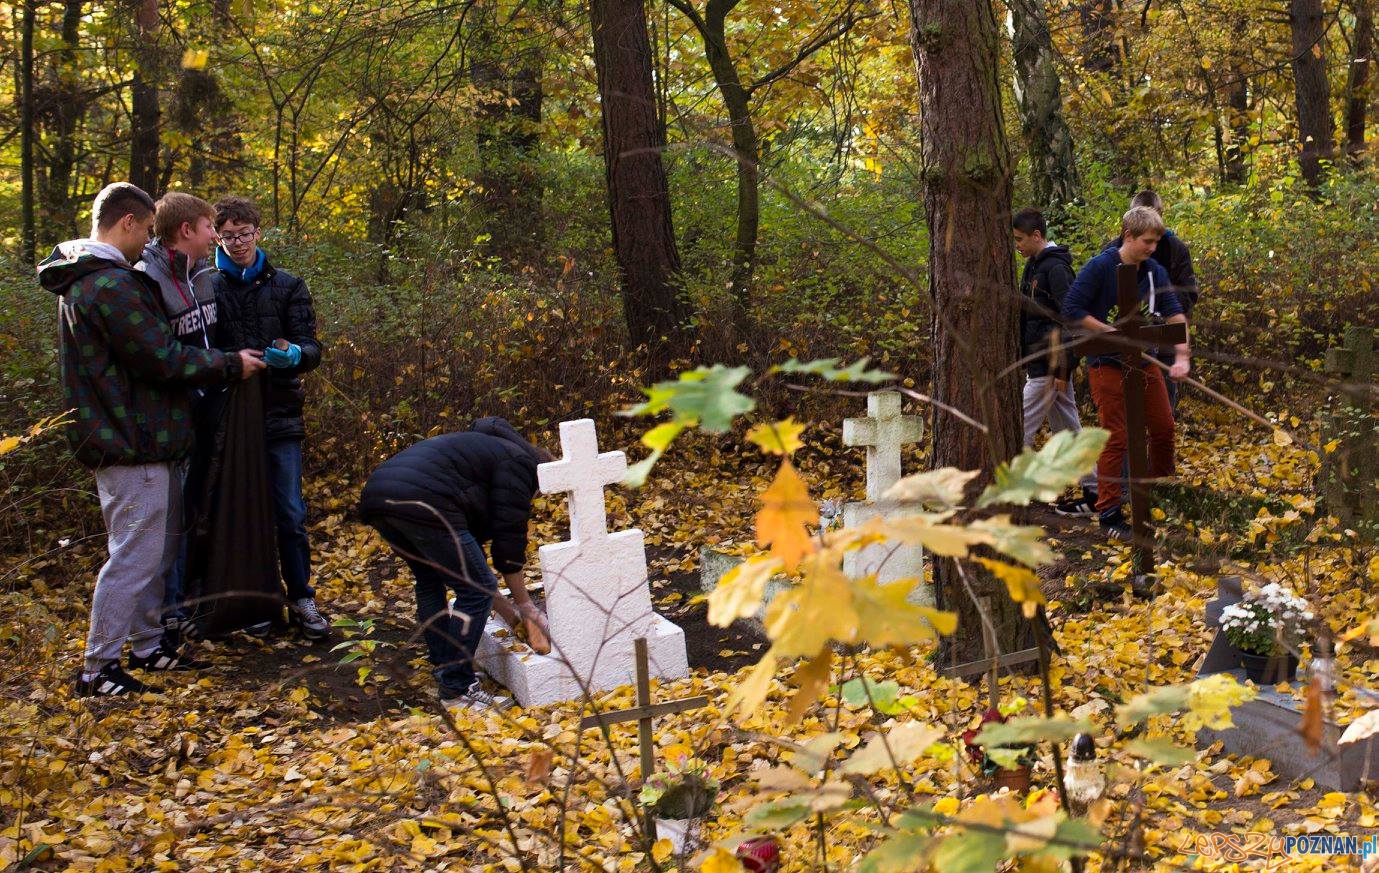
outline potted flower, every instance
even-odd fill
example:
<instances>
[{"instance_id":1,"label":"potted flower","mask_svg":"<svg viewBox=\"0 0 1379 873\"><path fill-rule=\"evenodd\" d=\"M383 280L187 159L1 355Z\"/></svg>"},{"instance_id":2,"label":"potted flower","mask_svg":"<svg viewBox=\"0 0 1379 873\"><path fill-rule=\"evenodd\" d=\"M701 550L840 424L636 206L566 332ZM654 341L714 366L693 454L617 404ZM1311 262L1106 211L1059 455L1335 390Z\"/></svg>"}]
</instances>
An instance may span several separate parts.
<instances>
[{"instance_id":1,"label":"potted flower","mask_svg":"<svg viewBox=\"0 0 1379 873\"><path fill-rule=\"evenodd\" d=\"M1001 703L998 709L989 709L984 713L978 726L965 732L962 736L968 757L984 776L993 778L997 788L1009 788L1014 792L1021 793L1029 790L1032 768L1035 758L1033 745L1027 744L1011 746L982 746L973 742L987 725L992 723L1001 724L1026 707L1027 701L1022 697L1017 697L1008 703Z\"/></svg>"},{"instance_id":2,"label":"potted flower","mask_svg":"<svg viewBox=\"0 0 1379 873\"><path fill-rule=\"evenodd\" d=\"M1228 641L1239 653L1240 662L1248 678L1262 684L1268 676L1271 681L1293 681L1299 663L1295 653L1309 623L1315 618L1306 602L1289 589L1277 583L1270 583L1246 594L1240 602L1226 607L1221 614L1220 624Z\"/></svg>"},{"instance_id":3,"label":"potted flower","mask_svg":"<svg viewBox=\"0 0 1379 873\"><path fill-rule=\"evenodd\" d=\"M642 786L639 799L642 806L652 811L656 819L657 836L671 841L675 853L682 854L697 847L702 821L714 804L719 788L719 782L707 773L706 763L683 756L679 760L668 764L666 772L653 774Z\"/></svg>"}]
</instances>

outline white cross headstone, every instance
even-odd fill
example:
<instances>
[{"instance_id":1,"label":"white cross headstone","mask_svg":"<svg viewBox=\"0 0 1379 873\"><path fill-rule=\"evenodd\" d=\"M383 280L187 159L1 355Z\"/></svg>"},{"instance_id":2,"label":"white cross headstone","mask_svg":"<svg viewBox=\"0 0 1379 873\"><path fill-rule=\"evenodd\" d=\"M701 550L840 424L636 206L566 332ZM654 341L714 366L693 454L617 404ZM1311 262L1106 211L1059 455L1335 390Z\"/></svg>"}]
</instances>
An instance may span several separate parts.
<instances>
[{"instance_id":1,"label":"white cross headstone","mask_svg":"<svg viewBox=\"0 0 1379 873\"><path fill-rule=\"evenodd\" d=\"M883 496L902 476L901 456L903 447L923 439L923 420L918 416L901 414L901 396L894 391L871 392L867 398L867 417L845 419L843 431L844 445L866 447L866 501L846 503L843 514L845 528L858 527L874 517L887 515L898 509L883 502ZM897 543L884 542L870 544L845 553L844 570L849 576L858 577L875 573L882 584L910 578L922 579L924 566L922 549ZM920 583L909 595L913 602L933 605L932 587Z\"/></svg>"},{"instance_id":2,"label":"white cross headstone","mask_svg":"<svg viewBox=\"0 0 1379 873\"><path fill-rule=\"evenodd\" d=\"M512 652L494 632L505 627L494 617L477 653L480 667L512 691L522 707L581 699L585 685L591 693L633 682L635 672L634 639L647 638L651 673L662 678L678 678L689 673L683 630L654 612L648 582L643 533L638 528L608 533L603 488L622 480L628 466L623 451L599 453L594 421L585 419L560 424L562 460L538 466L538 483L542 493L569 493L570 541L540 546L539 556L553 651L548 656Z\"/></svg>"}]
</instances>

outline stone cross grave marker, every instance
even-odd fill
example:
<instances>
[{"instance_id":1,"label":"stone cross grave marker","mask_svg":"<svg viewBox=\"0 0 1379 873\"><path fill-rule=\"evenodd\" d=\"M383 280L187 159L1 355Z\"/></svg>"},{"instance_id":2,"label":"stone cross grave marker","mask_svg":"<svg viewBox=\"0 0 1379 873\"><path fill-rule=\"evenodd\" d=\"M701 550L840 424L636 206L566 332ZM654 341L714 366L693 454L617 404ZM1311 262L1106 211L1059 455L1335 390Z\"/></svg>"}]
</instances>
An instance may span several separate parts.
<instances>
[{"instance_id":1,"label":"stone cross grave marker","mask_svg":"<svg viewBox=\"0 0 1379 873\"><path fill-rule=\"evenodd\" d=\"M655 717L704 708L710 702L706 696L698 696L652 704L650 697L650 676L648 652L646 640L640 637L635 640L635 656L636 706L632 709L599 713L583 717L580 722L580 731L596 727L601 729L607 742L609 728L616 723L638 721L641 776L644 783L650 778L655 768L653 727ZM650 840L656 840L655 817L653 811L646 809L645 826Z\"/></svg>"},{"instance_id":2,"label":"stone cross grave marker","mask_svg":"<svg viewBox=\"0 0 1379 873\"><path fill-rule=\"evenodd\" d=\"M1305 707L1292 693L1279 693L1271 684L1257 688L1257 697L1232 709L1233 727L1220 729L1202 728L1197 735L1197 745L1204 748L1219 740L1225 753L1270 759L1277 773L1294 780L1311 777L1321 786L1331 790L1353 792L1372 782L1379 782L1379 735L1349 744L1336 744L1346 727L1327 718L1323 724L1323 746L1313 753L1298 733ZM1239 576L1223 576L1218 579L1217 597L1206 605L1206 623L1216 629L1213 641L1198 670L1198 679L1221 672L1229 672L1243 685L1246 681L1244 670L1240 668L1240 652L1233 647L1220 627L1220 619L1225 608L1244 599L1242 581ZM1300 674L1295 687L1305 685L1307 681Z\"/></svg>"},{"instance_id":3,"label":"stone cross grave marker","mask_svg":"<svg viewBox=\"0 0 1379 873\"><path fill-rule=\"evenodd\" d=\"M1374 328L1352 326L1345 330L1343 347L1327 349L1324 369L1348 382L1345 400L1334 399L1324 425L1323 444L1337 438L1341 444L1333 451L1324 453L1318 485L1325 497L1327 510L1370 540L1379 535L1379 457L1379 441L1374 432L1379 422L1379 390L1374 384L1379 378L1379 356Z\"/></svg>"},{"instance_id":4,"label":"stone cross grave marker","mask_svg":"<svg viewBox=\"0 0 1379 873\"><path fill-rule=\"evenodd\" d=\"M883 495L902 478L902 451L904 446L920 442L923 437L922 417L901 414L901 395L891 390L867 394L867 417L844 419L843 440L845 445L866 448L866 502L848 502L843 508L844 528L855 528L875 517L887 515L901 509L899 505L885 500ZM884 542L871 544L847 552L844 557L844 570L849 576L858 577L876 573L880 585L908 578L923 579L924 562L922 548ZM932 606L933 596L929 586L918 584L909 595L912 601Z\"/></svg>"},{"instance_id":5,"label":"stone cross grave marker","mask_svg":"<svg viewBox=\"0 0 1379 873\"><path fill-rule=\"evenodd\" d=\"M1141 353L1155 346L1176 345L1187 341L1186 327L1182 324L1150 325L1140 311L1137 265L1119 264L1117 272L1117 304L1119 316L1113 330L1080 339L1073 344L1078 352L1089 355L1118 354L1122 365L1129 461L1132 539L1136 572L1141 575L1152 574L1155 566L1153 536L1149 525L1151 493L1145 408L1146 379L1141 368Z\"/></svg>"},{"instance_id":6,"label":"stone cross grave marker","mask_svg":"<svg viewBox=\"0 0 1379 873\"><path fill-rule=\"evenodd\" d=\"M585 695L632 682L635 674L634 640L647 638L651 671L660 678L679 678L689 673L683 630L653 611L648 580L643 534L637 528L608 533L603 488L622 480L628 465L623 451L599 453L594 421L585 419L560 423L563 459L538 466L538 480L541 493L569 493L570 541L540 546L539 556L547 615L551 632L552 652L544 657L529 651L519 654L510 650L499 637L512 638L499 618L492 618L476 659L485 672L510 689L523 707L578 699Z\"/></svg>"}]
</instances>

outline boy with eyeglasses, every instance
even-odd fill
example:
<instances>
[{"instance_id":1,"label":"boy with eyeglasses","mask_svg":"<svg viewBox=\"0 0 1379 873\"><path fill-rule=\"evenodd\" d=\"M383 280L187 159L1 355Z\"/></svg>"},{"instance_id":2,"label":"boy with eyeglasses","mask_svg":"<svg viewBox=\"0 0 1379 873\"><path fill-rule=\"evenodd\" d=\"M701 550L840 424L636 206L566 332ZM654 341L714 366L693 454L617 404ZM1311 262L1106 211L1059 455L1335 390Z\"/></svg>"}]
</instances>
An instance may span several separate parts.
<instances>
[{"instance_id":1,"label":"boy with eyeglasses","mask_svg":"<svg viewBox=\"0 0 1379 873\"><path fill-rule=\"evenodd\" d=\"M321 639L329 635L329 624L318 608L310 581L310 550L306 524L307 511L302 492L302 445L305 437L303 375L320 364L321 353L311 296L303 280L272 265L259 245L261 213L249 199L232 195L215 203L215 227L220 243L215 252L216 275L213 281L218 310L216 345L220 348L262 349L269 376L265 414L267 447L280 566L287 593L289 620L309 639ZM249 632L261 636L270 630L265 623L248 628Z\"/></svg>"}]
</instances>

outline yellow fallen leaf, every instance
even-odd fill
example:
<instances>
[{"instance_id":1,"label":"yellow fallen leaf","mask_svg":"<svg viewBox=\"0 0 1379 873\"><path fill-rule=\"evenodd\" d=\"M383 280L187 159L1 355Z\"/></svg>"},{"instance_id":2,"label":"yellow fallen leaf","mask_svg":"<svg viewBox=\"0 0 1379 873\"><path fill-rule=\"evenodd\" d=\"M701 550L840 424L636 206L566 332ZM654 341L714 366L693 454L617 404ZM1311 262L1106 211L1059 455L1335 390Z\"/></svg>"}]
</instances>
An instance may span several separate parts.
<instances>
[{"instance_id":1,"label":"yellow fallen leaf","mask_svg":"<svg viewBox=\"0 0 1379 873\"><path fill-rule=\"evenodd\" d=\"M673 852L673 844L668 838L661 838L656 841L652 848L651 853L654 860L658 863L665 863L671 856Z\"/></svg>"},{"instance_id":2,"label":"yellow fallen leaf","mask_svg":"<svg viewBox=\"0 0 1379 873\"><path fill-rule=\"evenodd\" d=\"M714 852L706 858L700 868L701 873L745 873L744 868L739 860L721 848L715 848Z\"/></svg>"},{"instance_id":3,"label":"yellow fallen leaf","mask_svg":"<svg viewBox=\"0 0 1379 873\"><path fill-rule=\"evenodd\" d=\"M807 487L788 459L784 459L772 485L760 496L761 508L756 515L755 522L758 545L770 545L772 555L780 559L786 570L793 570L802 558L814 550L814 543L805 526L817 519L817 508L809 496Z\"/></svg>"},{"instance_id":4,"label":"yellow fallen leaf","mask_svg":"<svg viewBox=\"0 0 1379 873\"><path fill-rule=\"evenodd\" d=\"M786 725L791 726L798 723L808 709L819 697L828 684L831 674L832 650L826 647L822 653L800 666L794 676L794 681L798 688L790 703L786 718Z\"/></svg>"},{"instance_id":5,"label":"yellow fallen leaf","mask_svg":"<svg viewBox=\"0 0 1379 873\"><path fill-rule=\"evenodd\" d=\"M803 445L800 435L807 425L796 423L792 417L773 423L765 423L757 425L750 429L746 436L747 441L759 446L766 454L789 455Z\"/></svg>"}]
</instances>

